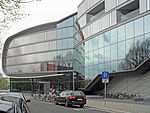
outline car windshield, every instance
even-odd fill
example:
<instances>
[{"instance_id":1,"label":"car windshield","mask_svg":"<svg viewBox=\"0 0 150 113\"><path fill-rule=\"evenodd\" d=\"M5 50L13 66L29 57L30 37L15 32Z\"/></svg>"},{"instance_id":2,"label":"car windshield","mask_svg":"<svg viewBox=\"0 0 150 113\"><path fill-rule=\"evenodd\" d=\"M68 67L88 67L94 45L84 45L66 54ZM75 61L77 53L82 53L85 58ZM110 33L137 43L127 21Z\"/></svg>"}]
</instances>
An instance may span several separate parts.
<instances>
[{"instance_id":1,"label":"car windshield","mask_svg":"<svg viewBox=\"0 0 150 113\"><path fill-rule=\"evenodd\" d=\"M75 95L79 96L83 96L85 94L83 92L79 91L75 91L70 94L72 95L74 95L77 96Z\"/></svg>"}]
</instances>

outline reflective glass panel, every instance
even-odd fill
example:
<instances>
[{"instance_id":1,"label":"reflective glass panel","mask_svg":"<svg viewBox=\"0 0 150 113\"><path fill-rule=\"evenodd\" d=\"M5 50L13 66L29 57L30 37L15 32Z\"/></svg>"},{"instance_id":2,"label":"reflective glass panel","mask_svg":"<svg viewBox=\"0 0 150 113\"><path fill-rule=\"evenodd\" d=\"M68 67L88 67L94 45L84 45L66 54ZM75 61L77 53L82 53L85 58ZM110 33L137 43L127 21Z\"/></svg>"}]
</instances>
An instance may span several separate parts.
<instances>
[{"instance_id":1,"label":"reflective glass panel","mask_svg":"<svg viewBox=\"0 0 150 113\"><path fill-rule=\"evenodd\" d=\"M67 47L67 39L64 39L63 42L63 49L66 49Z\"/></svg>"},{"instance_id":2,"label":"reflective glass panel","mask_svg":"<svg viewBox=\"0 0 150 113\"><path fill-rule=\"evenodd\" d=\"M141 19L138 19L134 21L135 25L135 29L134 27L135 31L135 36L142 35L143 33L143 26L144 28L143 23L143 18L139 18Z\"/></svg>"},{"instance_id":3,"label":"reflective glass panel","mask_svg":"<svg viewBox=\"0 0 150 113\"><path fill-rule=\"evenodd\" d=\"M74 39L73 38L69 38L71 39L68 39L68 48L73 48L74 45L73 44Z\"/></svg>"},{"instance_id":4,"label":"reflective glass panel","mask_svg":"<svg viewBox=\"0 0 150 113\"><path fill-rule=\"evenodd\" d=\"M116 60L117 60L117 44L113 44L112 46L111 44L111 61Z\"/></svg>"},{"instance_id":5,"label":"reflective glass panel","mask_svg":"<svg viewBox=\"0 0 150 113\"><path fill-rule=\"evenodd\" d=\"M99 68L99 74L103 74L102 73L104 70L104 64L99 64L98 70Z\"/></svg>"},{"instance_id":6,"label":"reflective glass panel","mask_svg":"<svg viewBox=\"0 0 150 113\"><path fill-rule=\"evenodd\" d=\"M106 46L108 47L105 47L105 62L110 62L110 46Z\"/></svg>"},{"instance_id":7,"label":"reflective glass panel","mask_svg":"<svg viewBox=\"0 0 150 113\"><path fill-rule=\"evenodd\" d=\"M150 14L144 17L144 29L145 33L146 33L150 32Z\"/></svg>"},{"instance_id":8,"label":"reflective glass panel","mask_svg":"<svg viewBox=\"0 0 150 113\"><path fill-rule=\"evenodd\" d=\"M99 48L102 48L104 45L104 39L103 35L99 35Z\"/></svg>"},{"instance_id":9,"label":"reflective glass panel","mask_svg":"<svg viewBox=\"0 0 150 113\"><path fill-rule=\"evenodd\" d=\"M89 41L89 51L92 51L94 48L94 41L95 40L91 39Z\"/></svg>"},{"instance_id":10,"label":"reflective glass panel","mask_svg":"<svg viewBox=\"0 0 150 113\"><path fill-rule=\"evenodd\" d=\"M126 40L126 54L128 54L131 47L133 46L134 42L134 38L133 38L129 40Z\"/></svg>"},{"instance_id":11,"label":"reflective glass panel","mask_svg":"<svg viewBox=\"0 0 150 113\"><path fill-rule=\"evenodd\" d=\"M134 23L132 22L128 23L126 25L126 39L133 38L134 36Z\"/></svg>"},{"instance_id":12,"label":"reflective glass panel","mask_svg":"<svg viewBox=\"0 0 150 113\"><path fill-rule=\"evenodd\" d=\"M57 40L57 49L62 49L62 40Z\"/></svg>"},{"instance_id":13,"label":"reflective glass panel","mask_svg":"<svg viewBox=\"0 0 150 113\"><path fill-rule=\"evenodd\" d=\"M100 50L94 50L94 64L98 64L99 57L99 53L98 55L99 51Z\"/></svg>"},{"instance_id":14,"label":"reflective glass panel","mask_svg":"<svg viewBox=\"0 0 150 113\"><path fill-rule=\"evenodd\" d=\"M74 33L73 31L73 27L68 27L70 28L67 28L68 37L73 37Z\"/></svg>"},{"instance_id":15,"label":"reflective glass panel","mask_svg":"<svg viewBox=\"0 0 150 113\"><path fill-rule=\"evenodd\" d=\"M99 49L99 63L103 63L104 61L104 48L100 48L102 49Z\"/></svg>"},{"instance_id":16,"label":"reflective glass panel","mask_svg":"<svg viewBox=\"0 0 150 113\"><path fill-rule=\"evenodd\" d=\"M111 31L111 43L113 43L117 42L117 37L118 39L117 34L117 28L116 28L112 30Z\"/></svg>"},{"instance_id":17,"label":"reflective glass panel","mask_svg":"<svg viewBox=\"0 0 150 113\"><path fill-rule=\"evenodd\" d=\"M110 36L110 31L107 32L103 34L104 40L104 44L105 46L110 45L111 35Z\"/></svg>"},{"instance_id":18,"label":"reflective glass panel","mask_svg":"<svg viewBox=\"0 0 150 113\"><path fill-rule=\"evenodd\" d=\"M89 48L88 42L90 41L86 41L85 44L85 53L87 53Z\"/></svg>"},{"instance_id":19,"label":"reflective glass panel","mask_svg":"<svg viewBox=\"0 0 150 113\"><path fill-rule=\"evenodd\" d=\"M105 63L105 71L110 72L110 63Z\"/></svg>"},{"instance_id":20,"label":"reflective glass panel","mask_svg":"<svg viewBox=\"0 0 150 113\"><path fill-rule=\"evenodd\" d=\"M118 59L124 59L125 57L125 41L118 43Z\"/></svg>"},{"instance_id":21,"label":"reflective glass panel","mask_svg":"<svg viewBox=\"0 0 150 113\"><path fill-rule=\"evenodd\" d=\"M123 26L118 27L118 41L126 40L125 39L125 25L121 25Z\"/></svg>"},{"instance_id":22,"label":"reflective glass panel","mask_svg":"<svg viewBox=\"0 0 150 113\"><path fill-rule=\"evenodd\" d=\"M93 51L91 52L89 52L89 65L93 65L94 63L93 59L94 61Z\"/></svg>"},{"instance_id":23,"label":"reflective glass panel","mask_svg":"<svg viewBox=\"0 0 150 113\"><path fill-rule=\"evenodd\" d=\"M117 72L117 61L113 61L112 63L111 61L111 72Z\"/></svg>"},{"instance_id":24,"label":"reflective glass panel","mask_svg":"<svg viewBox=\"0 0 150 113\"><path fill-rule=\"evenodd\" d=\"M96 77L99 73L99 71L98 66L100 65L94 65L94 77Z\"/></svg>"},{"instance_id":25,"label":"reflective glass panel","mask_svg":"<svg viewBox=\"0 0 150 113\"><path fill-rule=\"evenodd\" d=\"M94 50L99 48L99 44L98 46L99 43L98 36L93 39L94 41Z\"/></svg>"},{"instance_id":26,"label":"reflective glass panel","mask_svg":"<svg viewBox=\"0 0 150 113\"><path fill-rule=\"evenodd\" d=\"M144 36L137 36L139 37L135 37L135 44L141 44L144 40Z\"/></svg>"}]
</instances>

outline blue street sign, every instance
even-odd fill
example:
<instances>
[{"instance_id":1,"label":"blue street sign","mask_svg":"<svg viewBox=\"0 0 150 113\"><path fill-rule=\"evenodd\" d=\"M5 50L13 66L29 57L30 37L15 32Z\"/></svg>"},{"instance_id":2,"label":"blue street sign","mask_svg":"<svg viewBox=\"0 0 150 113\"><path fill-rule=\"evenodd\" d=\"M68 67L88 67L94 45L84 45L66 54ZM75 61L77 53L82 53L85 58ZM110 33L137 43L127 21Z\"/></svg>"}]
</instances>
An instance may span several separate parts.
<instances>
[{"instance_id":1,"label":"blue street sign","mask_svg":"<svg viewBox=\"0 0 150 113\"><path fill-rule=\"evenodd\" d=\"M109 72L102 72L102 79L109 79Z\"/></svg>"}]
</instances>

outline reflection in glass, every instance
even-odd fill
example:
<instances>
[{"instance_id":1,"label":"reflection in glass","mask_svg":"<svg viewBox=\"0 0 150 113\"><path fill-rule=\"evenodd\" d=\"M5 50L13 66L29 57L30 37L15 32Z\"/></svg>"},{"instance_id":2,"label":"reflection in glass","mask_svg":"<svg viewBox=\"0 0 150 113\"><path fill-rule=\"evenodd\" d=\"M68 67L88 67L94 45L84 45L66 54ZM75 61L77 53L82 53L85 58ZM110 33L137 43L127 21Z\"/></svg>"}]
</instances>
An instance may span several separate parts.
<instances>
[{"instance_id":1,"label":"reflection in glass","mask_svg":"<svg viewBox=\"0 0 150 113\"><path fill-rule=\"evenodd\" d=\"M104 70L104 64L99 64L98 70L99 68L99 72L101 75Z\"/></svg>"},{"instance_id":2,"label":"reflection in glass","mask_svg":"<svg viewBox=\"0 0 150 113\"><path fill-rule=\"evenodd\" d=\"M67 39L64 39L63 42L63 49L67 48Z\"/></svg>"},{"instance_id":3,"label":"reflection in glass","mask_svg":"<svg viewBox=\"0 0 150 113\"><path fill-rule=\"evenodd\" d=\"M98 75L99 73L99 71L98 66L100 65L94 65L94 77Z\"/></svg>"},{"instance_id":4,"label":"reflection in glass","mask_svg":"<svg viewBox=\"0 0 150 113\"><path fill-rule=\"evenodd\" d=\"M129 40L126 40L126 55L128 53L131 47L134 43L134 38L133 38Z\"/></svg>"},{"instance_id":5,"label":"reflection in glass","mask_svg":"<svg viewBox=\"0 0 150 113\"><path fill-rule=\"evenodd\" d=\"M105 63L105 71L110 72L110 61L109 63Z\"/></svg>"},{"instance_id":6,"label":"reflection in glass","mask_svg":"<svg viewBox=\"0 0 150 113\"><path fill-rule=\"evenodd\" d=\"M67 28L63 28L62 30L63 34L62 32L62 38L63 38L67 37Z\"/></svg>"},{"instance_id":7,"label":"reflection in glass","mask_svg":"<svg viewBox=\"0 0 150 113\"><path fill-rule=\"evenodd\" d=\"M99 35L99 48L102 48L104 45L104 39L103 35Z\"/></svg>"},{"instance_id":8,"label":"reflection in glass","mask_svg":"<svg viewBox=\"0 0 150 113\"><path fill-rule=\"evenodd\" d=\"M117 60L117 44L113 44L112 46L111 44L111 61L116 60Z\"/></svg>"},{"instance_id":9,"label":"reflection in glass","mask_svg":"<svg viewBox=\"0 0 150 113\"><path fill-rule=\"evenodd\" d=\"M110 35L110 31L107 32L103 34L104 40L104 44L105 46L110 45L111 36Z\"/></svg>"},{"instance_id":10,"label":"reflection in glass","mask_svg":"<svg viewBox=\"0 0 150 113\"><path fill-rule=\"evenodd\" d=\"M67 27L68 37L73 37L74 33L73 31L73 27L69 27L68 29Z\"/></svg>"},{"instance_id":11,"label":"reflection in glass","mask_svg":"<svg viewBox=\"0 0 150 113\"><path fill-rule=\"evenodd\" d=\"M62 49L62 40L57 40L57 49Z\"/></svg>"},{"instance_id":12,"label":"reflection in glass","mask_svg":"<svg viewBox=\"0 0 150 113\"><path fill-rule=\"evenodd\" d=\"M98 46L99 43L98 36L94 38L93 37L94 45L94 50L99 48L99 44Z\"/></svg>"},{"instance_id":13,"label":"reflection in glass","mask_svg":"<svg viewBox=\"0 0 150 113\"><path fill-rule=\"evenodd\" d=\"M98 52L99 54L99 50L95 50L94 53L94 64L98 64L99 56Z\"/></svg>"},{"instance_id":14,"label":"reflection in glass","mask_svg":"<svg viewBox=\"0 0 150 113\"><path fill-rule=\"evenodd\" d=\"M144 40L144 36L137 36L139 37L135 37L135 43L140 43L141 44Z\"/></svg>"},{"instance_id":15,"label":"reflection in glass","mask_svg":"<svg viewBox=\"0 0 150 113\"><path fill-rule=\"evenodd\" d=\"M134 24L135 22L135 29L134 27L135 31L135 36L142 35L143 33L143 16L142 18L135 20Z\"/></svg>"},{"instance_id":16,"label":"reflection in glass","mask_svg":"<svg viewBox=\"0 0 150 113\"><path fill-rule=\"evenodd\" d=\"M73 38L69 38L68 41L68 48L73 48L74 44L73 41L74 43L74 39Z\"/></svg>"},{"instance_id":17,"label":"reflection in glass","mask_svg":"<svg viewBox=\"0 0 150 113\"><path fill-rule=\"evenodd\" d=\"M113 61L112 63L111 61L111 72L117 72L117 61Z\"/></svg>"},{"instance_id":18,"label":"reflection in glass","mask_svg":"<svg viewBox=\"0 0 150 113\"><path fill-rule=\"evenodd\" d=\"M150 32L150 14L144 17L144 29L145 33L146 33ZM149 1L150 0L148 0L148 1Z\"/></svg>"},{"instance_id":19,"label":"reflection in glass","mask_svg":"<svg viewBox=\"0 0 150 113\"><path fill-rule=\"evenodd\" d=\"M62 38L62 29L58 29L57 32L57 38Z\"/></svg>"},{"instance_id":20,"label":"reflection in glass","mask_svg":"<svg viewBox=\"0 0 150 113\"><path fill-rule=\"evenodd\" d=\"M127 23L126 26L126 39L128 39L134 37L134 26L133 22L129 22L131 23Z\"/></svg>"},{"instance_id":21,"label":"reflection in glass","mask_svg":"<svg viewBox=\"0 0 150 113\"><path fill-rule=\"evenodd\" d=\"M93 51L89 53L89 65L93 65L94 63L94 56L93 58L94 54L93 56Z\"/></svg>"},{"instance_id":22,"label":"reflection in glass","mask_svg":"<svg viewBox=\"0 0 150 113\"><path fill-rule=\"evenodd\" d=\"M108 47L105 47L105 62L110 62L110 46L106 46Z\"/></svg>"},{"instance_id":23,"label":"reflection in glass","mask_svg":"<svg viewBox=\"0 0 150 113\"><path fill-rule=\"evenodd\" d=\"M118 59L124 59L125 57L125 41L118 43Z\"/></svg>"},{"instance_id":24,"label":"reflection in glass","mask_svg":"<svg viewBox=\"0 0 150 113\"><path fill-rule=\"evenodd\" d=\"M149 34L145 34L145 40L150 39L150 32Z\"/></svg>"},{"instance_id":25,"label":"reflection in glass","mask_svg":"<svg viewBox=\"0 0 150 113\"><path fill-rule=\"evenodd\" d=\"M111 31L111 43L113 43L117 42L117 37L118 39L117 34L117 28L116 28L112 30Z\"/></svg>"},{"instance_id":26,"label":"reflection in glass","mask_svg":"<svg viewBox=\"0 0 150 113\"><path fill-rule=\"evenodd\" d=\"M89 52L93 50L94 48L94 41L95 40L91 39L89 41Z\"/></svg>"},{"instance_id":27,"label":"reflection in glass","mask_svg":"<svg viewBox=\"0 0 150 113\"><path fill-rule=\"evenodd\" d=\"M89 78L92 79L95 77L92 75L94 75L94 71L93 66L89 66Z\"/></svg>"},{"instance_id":28,"label":"reflection in glass","mask_svg":"<svg viewBox=\"0 0 150 113\"><path fill-rule=\"evenodd\" d=\"M104 61L104 48L100 48L102 49L99 49L99 63L103 63Z\"/></svg>"},{"instance_id":29,"label":"reflection in glass","mask_svg":"<svg viewBox=\"0 0 150 113\"><path fill-rule=\"evenodd\" d=\"M125 25L121 25L123 26L118 27L118 41L126 40L125 39Z\"/></svg>"},{"instance_id":30,"label":"reflection in glass","mask_svg":"<svg viewBox=\"0 0 150 113\"><path fill-rule=\"evenodd\" d=\"M85 44L85 53L87 53L89 48L88 42L90 41L86 41Z\"/></svg>"}]
</instances>

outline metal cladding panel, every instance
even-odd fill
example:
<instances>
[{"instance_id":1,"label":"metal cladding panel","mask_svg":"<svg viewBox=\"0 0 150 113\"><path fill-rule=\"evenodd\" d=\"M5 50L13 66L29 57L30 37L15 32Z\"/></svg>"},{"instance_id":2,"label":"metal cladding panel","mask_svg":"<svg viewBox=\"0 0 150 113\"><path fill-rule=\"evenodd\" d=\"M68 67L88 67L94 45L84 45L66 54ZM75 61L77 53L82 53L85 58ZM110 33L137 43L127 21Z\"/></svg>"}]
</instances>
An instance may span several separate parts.
<instances>
[{"instance_id":1,"label":"metal cladding panel","mask_svg":"<svg viewBox=\"0 0 150 113\"><path fill-rule=\"evenodd\" d=\"M116 7L116 0L105 0L105 12L107 12L112 9Z\"/></svg>"},{"instance_id":2,"label":"metal cladding panel","mask_svg":"<svg viewBox=\"0 0 150 113\"><path fill-rule=\"evenodd\" d=\"M140 8L140 13L142 13L146 12L147 8L147 0L139 0Z\"/></svg>"}]
</instances>

